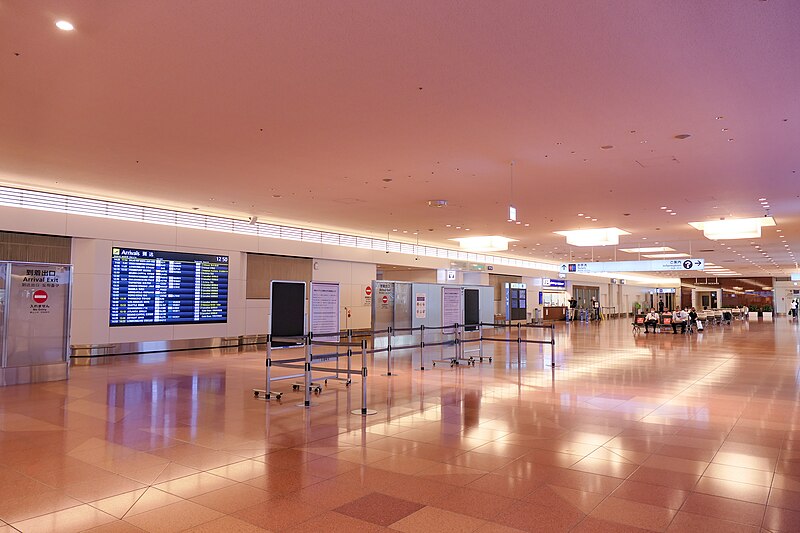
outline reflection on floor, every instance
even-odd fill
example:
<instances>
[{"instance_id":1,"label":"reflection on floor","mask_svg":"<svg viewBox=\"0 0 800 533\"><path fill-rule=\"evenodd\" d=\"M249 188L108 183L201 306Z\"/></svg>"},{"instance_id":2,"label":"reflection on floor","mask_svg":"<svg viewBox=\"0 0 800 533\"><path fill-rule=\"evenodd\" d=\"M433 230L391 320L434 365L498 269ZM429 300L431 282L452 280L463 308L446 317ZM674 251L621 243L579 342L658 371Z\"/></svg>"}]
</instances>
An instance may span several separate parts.
<instances>
[{"instance_id":1,"label":"reflection on floor","mask_svg":"<svg viewBox=\"0 0 800 533\"><path fill-rule=\"evenodd\" d=\"M280 403L254 399L250 389L263 386L264 356L260 351L217 350L116 358L111 364L73 368L70 382L0 388L0 531L46 532L93 531L425 531L800 531L799 335L798 326L783 319L775 323L741 322L709 329L701 335L631 335L628 320L558 326L556 368L550 368L549 348L523 347L522 365L517 366L516 343L484 345L495 360L474 367L441 365L419 372L419 351L394 351L396 376L384 377L385 355L369 358L369 406L379 414L363 418L349 413L361 405L360 386L330 382L307 410L297 406L303 397L287 381L276 384L285 393ZM426 359L444 354L438 349L426 349Z\"/></svg>"}]
</instances>

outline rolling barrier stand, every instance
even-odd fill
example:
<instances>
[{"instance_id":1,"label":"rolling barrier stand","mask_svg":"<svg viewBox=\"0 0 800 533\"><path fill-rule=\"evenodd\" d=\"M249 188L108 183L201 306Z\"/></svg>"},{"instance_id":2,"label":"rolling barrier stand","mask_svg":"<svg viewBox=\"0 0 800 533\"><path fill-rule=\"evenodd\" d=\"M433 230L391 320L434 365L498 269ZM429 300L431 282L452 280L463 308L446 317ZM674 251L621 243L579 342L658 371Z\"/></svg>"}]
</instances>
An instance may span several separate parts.
<instances>
[{"instance_id":1,"label":"rolling barrier stand","mask_svg":"<svg viewBox=\"0 0 800 533\"><path fill-rule=\"evenodd\" d=\"M460 331L461 326L456 322L452 327L452 332L448 333L444 332L444 326L442 329L443 333L454 335L453 342L455 350L454 356L447 359L436 359L432 361L432 366L435 367L437 362L444 363L449 363L450 367L460 365L460 361L466 361L467 366L474 365L474 361L465 359L462 356L462 351L463 347L461 346ZM446 343L438 343L443 345Z\"/></svg>"},{"instance_id":2,"label":"rolling barrier stand","mask_svg":"<svg viewBox=\"0 0 800 533\"><path fill-rule=\"evenodd\" d=\"M362 339L362 369L361 373L362 377L362 405L361 409L352 410L351 413L357 415L365 416L370 415L374 415L378 411L367 408L367 373L368 373L366 365L366 341Z\"/></svg>"},{"instance_id":3,"label":"rolling barrier stand","mask_svg":"<svg viewBox=\"0 0 800 533\"><path fill-rule=\"evenodd\" d=\"M273 400L271 399L280 400L283 393L279 392L272 395L270 388L271 378L272 357L271 338L271 334L267 334L267 352L265 364L266 368L266 374L265 389L253 389L254 397L259 398L261 394L265 400Z\"/></svg>"}]
</instances>

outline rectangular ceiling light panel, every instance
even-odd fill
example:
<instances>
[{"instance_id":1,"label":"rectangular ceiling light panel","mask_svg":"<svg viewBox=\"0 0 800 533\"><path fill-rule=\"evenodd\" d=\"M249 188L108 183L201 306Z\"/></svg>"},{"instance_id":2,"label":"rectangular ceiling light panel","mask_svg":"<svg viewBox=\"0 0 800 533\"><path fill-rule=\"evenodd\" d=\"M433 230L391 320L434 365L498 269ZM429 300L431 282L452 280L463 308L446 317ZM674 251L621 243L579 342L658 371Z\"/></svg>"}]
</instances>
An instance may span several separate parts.
<instances>
[{"instance_id":1,"label":"rectangular ceiling light panel","mask_svg":"<svg viewBox=\"0 0 800 533\"><path fill-rule=\"evenodd\" d=\"M566 237L566 242L571 245L583 247L615 245L619 244L619 235L629 235L629 232L614 227L612 228L604 228L581 230L555 231L555 233Z\"/></svg>"},{"instance_id":2,"label":"rectangular ceiling light panel","mask_svg":"<svg viewBox=\"0 0 800 533\"><path fill-rule=\"evenodd\" d=\"M775 226L775 220L771 217L756 217L758 218L734 219L719 220L700 222L690 222L689 224L695 228L703 231L706 238L713 240L750 239L761 237L761 228L765 226Z\"/></svg>"}]
</instances>

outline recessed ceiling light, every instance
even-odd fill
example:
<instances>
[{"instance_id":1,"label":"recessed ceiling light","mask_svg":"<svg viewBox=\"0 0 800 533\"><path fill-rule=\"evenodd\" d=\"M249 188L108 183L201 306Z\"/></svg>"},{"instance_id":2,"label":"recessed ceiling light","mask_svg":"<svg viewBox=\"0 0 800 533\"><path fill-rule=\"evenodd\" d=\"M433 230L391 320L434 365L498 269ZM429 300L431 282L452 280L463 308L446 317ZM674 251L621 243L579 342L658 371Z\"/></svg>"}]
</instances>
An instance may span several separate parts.
<instances>
[{"instance_id":1,"label":"recessed ceiling light","mask_svg":"<svg viewBox=\"0 0 800 533\"><path fill-rule=\"evenodd\" d=\"M667 208L667 206L661 206L660 209L662 210L666 210Z\"/></svg>"},{"instance_id":2,"label":"recessed ceiling light","mask_svg":"<svg viewBox=\"0 0 800 533\"><path fill-rule=\"evenodd\" d=\"M677 215L677 213L675 212L671 212L670 215Z\"/></svg>"},{"instance_id":3,"label":"recessed ceiling light","mask_svg":"<svg viewBox=\"0 0 800 533\"><path fill-rule=\"evenodd\" d=\"M60 20L55 23L55 24L57 28L63 31L73 31L75 26L71 23L65 20Z\"/></svg>"},{"instance_id":4,"label":"recessed ceiling light","mask_svg":"<svg viewBox=\"0 0 800 533\"><path fill-rule=\"evenodd\" d=\"M577 216L582 217L584 216L584 213L578 213Z\"/></svg>"}]
</instances>

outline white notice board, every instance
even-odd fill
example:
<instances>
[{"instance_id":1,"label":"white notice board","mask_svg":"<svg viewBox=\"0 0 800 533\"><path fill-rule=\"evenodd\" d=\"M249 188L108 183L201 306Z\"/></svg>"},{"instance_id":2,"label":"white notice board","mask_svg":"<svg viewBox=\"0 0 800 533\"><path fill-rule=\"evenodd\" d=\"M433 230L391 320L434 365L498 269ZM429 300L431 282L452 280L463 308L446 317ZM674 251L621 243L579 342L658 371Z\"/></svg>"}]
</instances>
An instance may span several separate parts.
<instances>
[{"instance_id":1,"label":"white notice board","mask_svg":"<svg viewBox=\"0 0 800 533\"><path fill-rule=\"evenodd\" d=\"M462 289L459 287L442 287L442 326L451 326L456 323L463 324L462 299ZM444 329L444 333L453 333L452 327L449 329Z\"/></svg>"},{"instance_id":2,"label":"white notice board","mask_svg":"<svg viewBox=\"0 0 800 533\"><path fill-rule=\"evenodd\" d=\"M338 334L340 327L340 295L339 284L334 282L321 282L311 281L310 318L310 332L314 334L314 338L320 340L338 340ZM322 335L335 333L337 335Z\"/></svg>"},{"instance_id":3,"label":"white notice board","mask_svg":"<svg viewBox=\"0 0 800 533\"><path fill-rule=\"evenodd\" d=\"M427 294L423 292L417 292L415 295L415 317L419 319L425 319L427 315L426 309L427 307Z\"/></svg>"}]
</instances>

